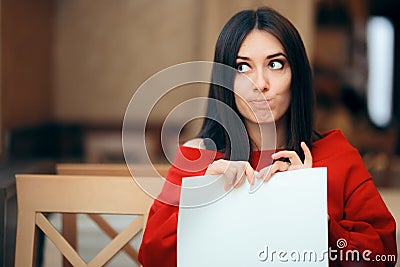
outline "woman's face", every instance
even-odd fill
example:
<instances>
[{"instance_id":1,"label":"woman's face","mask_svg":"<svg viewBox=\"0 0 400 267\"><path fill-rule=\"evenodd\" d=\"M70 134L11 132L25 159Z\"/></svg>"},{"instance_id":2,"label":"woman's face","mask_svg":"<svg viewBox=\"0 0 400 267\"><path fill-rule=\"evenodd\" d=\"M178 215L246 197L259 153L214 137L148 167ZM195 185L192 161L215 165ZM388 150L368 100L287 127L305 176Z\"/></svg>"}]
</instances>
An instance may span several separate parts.
<instances>
[{"instance_id":1,"label":"woman's face","mask_svg":"<svg viewBox=\"0 0 400 267\"><path fill-rule=\"evenodd\" d=\"M252 83L240 74L236 75L234 83L235 100L238 110L248 124L248 122L262 124L276 122L283 118L290 104L291 95L290 88L292 75L284 49L280 41L271 34L262 30L253 30L247 35L242 44L237 55L236 64L238 72L242 73L253 82Z\"/></svg>"}]
</instances>

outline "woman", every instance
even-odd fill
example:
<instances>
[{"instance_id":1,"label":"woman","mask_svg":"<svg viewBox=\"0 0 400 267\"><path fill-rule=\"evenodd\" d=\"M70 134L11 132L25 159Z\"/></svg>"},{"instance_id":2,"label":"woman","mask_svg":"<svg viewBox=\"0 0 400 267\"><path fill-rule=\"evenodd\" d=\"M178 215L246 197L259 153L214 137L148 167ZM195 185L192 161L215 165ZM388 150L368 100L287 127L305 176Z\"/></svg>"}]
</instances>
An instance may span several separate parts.
<instances>
[{"instance_id":1,"label":"woman","mask_svg":"<svg viewBox=\"0 0 400 267\"><path fill-rule=\"evenodd\" d=\"M303 43L296 29L288 20L272 9L262 8L255 11L248 10L240 12L231 18L224 27L217 41L214 61L237 69L238 75L229 78L234 90L229 90L214 84L210 85L209 98L221 101L230 107L238 115L245 126L245 135L235 130L237 125L232 125L232 112L217 108L216 101L209 101L206 117L197 139L191 140L179 148L175 161L168 174L167 180L174 184L181 185L182 177L224 173L226 177L226 185L239 186L245 181L245 176L252 184L254 179L263 179L267 181L275 172L314 167L327 167L329 239L329 248L338 249L336 242L343 237L349 243L343 250L371 251L370 259L377 255L396 255L395 222L378 193L370 175L366 169L359 154L346 140L340 131L334 130L320 135L313 130L313 103L314 99L311 81L311 71ZM155 200L150 212L139 255L142 266L176 266L176 238L178 210L179 194L166 184L160 196L163 200L168 199L168 204ZM264 153L270 149L263 135L263 126L275 125L276 131L275 145L277 153ZM393 266L396 261L382 262L359 262L363 266ZM331 259L331 266L354 266L356 263ZM253 81L253 86L242 86L240 72ZM180 167L200 157L207 160L196 160L193 166ZM217 151L209 150L209 143L213 144ZM213 80L219 74L213 71ZM255 175L255 170L260 172Z\"/></svg>"}]
</instances>

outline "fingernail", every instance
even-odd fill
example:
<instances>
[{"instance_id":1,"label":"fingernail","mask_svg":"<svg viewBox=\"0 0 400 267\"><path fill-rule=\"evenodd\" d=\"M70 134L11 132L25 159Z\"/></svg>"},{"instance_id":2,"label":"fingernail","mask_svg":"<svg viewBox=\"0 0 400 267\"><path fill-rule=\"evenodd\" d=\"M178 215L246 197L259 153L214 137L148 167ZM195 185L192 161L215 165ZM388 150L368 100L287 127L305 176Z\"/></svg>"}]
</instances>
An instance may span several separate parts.
<instances>
[{"instance_id":1,"label":"fingernail","mask_svg":"<svg viewBox=\"0 0 400 267\"><path fill-rule=\"evenodd\" d=\"M273 158L274 158L276 154L275 153L270 156Z\"/></svg>"}]
</instances>

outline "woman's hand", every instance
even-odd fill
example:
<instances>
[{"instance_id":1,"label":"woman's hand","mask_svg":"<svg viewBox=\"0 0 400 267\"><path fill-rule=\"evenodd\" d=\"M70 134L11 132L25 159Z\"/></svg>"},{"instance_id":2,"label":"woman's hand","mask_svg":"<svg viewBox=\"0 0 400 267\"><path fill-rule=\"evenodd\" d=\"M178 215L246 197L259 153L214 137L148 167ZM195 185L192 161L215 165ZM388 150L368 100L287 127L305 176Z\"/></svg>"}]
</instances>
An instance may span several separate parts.
<instances>
[{"instance_id":1,"label":"woman's hand","mask_svg":"<svg viewBox=\"0 0 400 267\"><path fill-rule=\"evenodd\" d=\"M306 168L312 168L312 156L310 150L304 142L301 142L301 147L303 150L305 157L305 159L303 163L298 155L295 151L290 151L286 150L275 153L272 156L273 159L276 160L272 165L267 167L263 169L257 174L256 178L260 179L264 177L264 182L267 182L271 178L274 173L284 171L301 169ZM278 158L287 158L290 162L279 161Z\"/></svg>"},{"instance_id":2,"label":"woman's hand","mask_svg":"<svg viewBox=\"0 0 400 267\"><path fill-rule=\"evenodd\" d=\"M225 178L225 190L229 190L232 186L236 188L243 184L245 176L251 185L254 177L254 170L248 162L244 161L230 161L221 159L216 161L209 165L205 174L206 175L211 175L224 174Z\"/></svg>"}]
</instances>

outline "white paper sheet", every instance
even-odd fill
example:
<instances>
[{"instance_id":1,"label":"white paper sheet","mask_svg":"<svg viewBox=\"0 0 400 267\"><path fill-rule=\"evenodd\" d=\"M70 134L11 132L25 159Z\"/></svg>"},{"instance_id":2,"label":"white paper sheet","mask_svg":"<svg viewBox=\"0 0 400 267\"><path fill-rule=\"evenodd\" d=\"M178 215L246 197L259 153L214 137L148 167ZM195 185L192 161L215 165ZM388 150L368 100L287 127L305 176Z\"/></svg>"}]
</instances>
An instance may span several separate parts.
<instances>
[{"instance_id":1,"label":"white paper sheet","mask_svg":"<svg viewBox=\"0 0 400 267\"><path fill-rule=\"evenodd\" d=\"M188 178L183 178L178 224L178 267L230 266L328 266L327 195L326 168L312 168L278 173L273 176L270 181L264 184L255 192L249 193L250 184L246 183L237 189L231 191L215 201L210 201L223 191L221 180L216 180L216 176L207 176ZM208 185L207 191L194 193L191 189L200 185ZM207 201L191 208L192 204L200 203L203 196ZM214 190L208 195L209 187Z\"/></svg>"}]
</instances>

